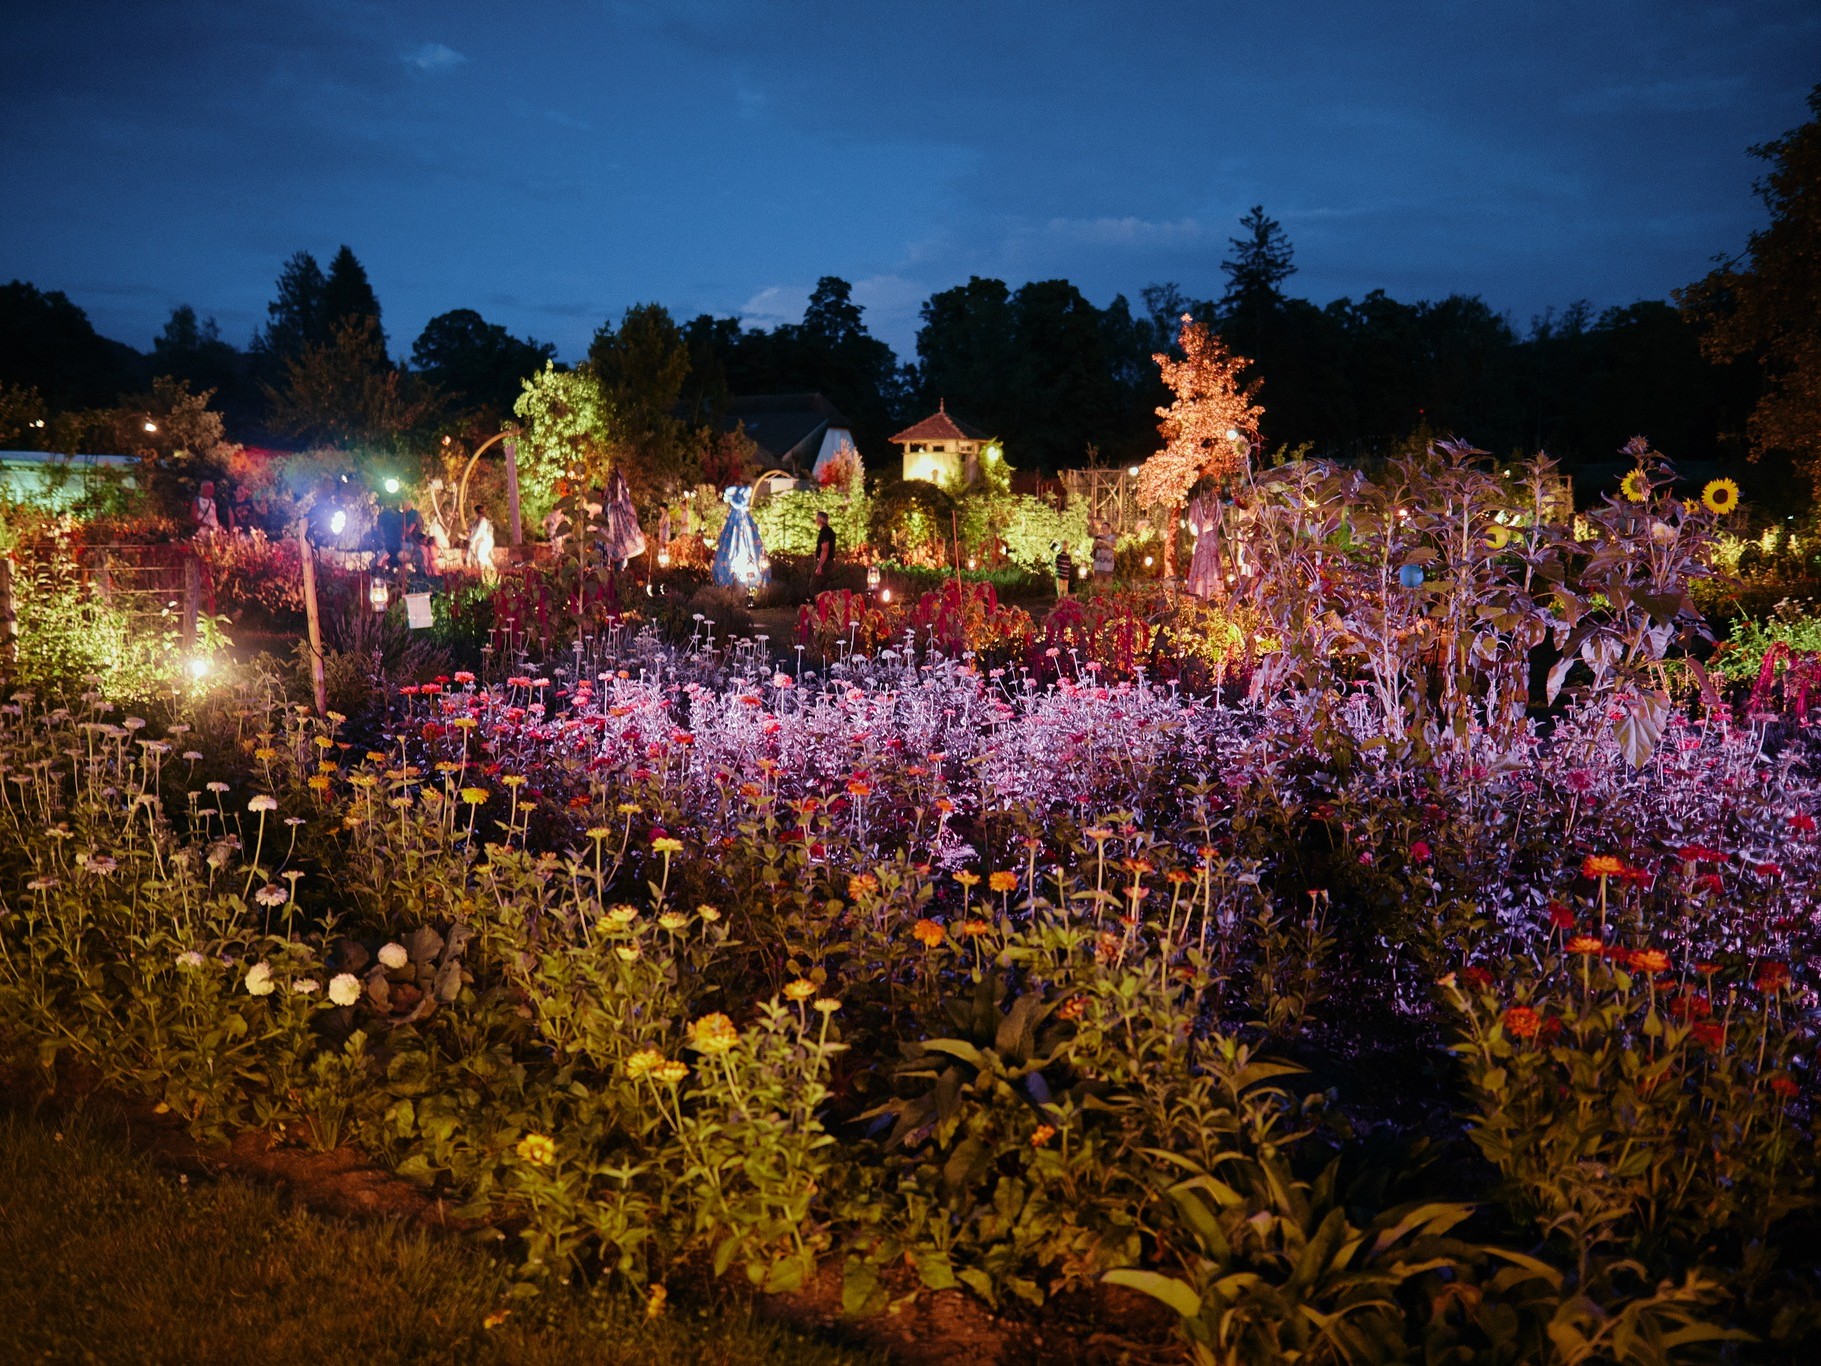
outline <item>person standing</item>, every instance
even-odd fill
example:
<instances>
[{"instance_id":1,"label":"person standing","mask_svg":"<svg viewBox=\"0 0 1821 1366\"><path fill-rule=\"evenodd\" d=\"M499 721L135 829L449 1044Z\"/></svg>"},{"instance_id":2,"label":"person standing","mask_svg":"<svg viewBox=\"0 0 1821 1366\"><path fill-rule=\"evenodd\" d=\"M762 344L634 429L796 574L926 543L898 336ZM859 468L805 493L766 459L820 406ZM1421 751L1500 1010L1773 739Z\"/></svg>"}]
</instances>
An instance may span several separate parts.
<instances>
[{"instance_id":1,"label":"person standing","mask_svg":"<svg viewBox=\"0 0 1821 1366\"><path fill-rule=\"evenodd\" d=\"M215 494L215 483L211 480L203 480L192 503L191 518L195 535L198 539L212 536L220 531L220 523Z\"/></svg>"},{"instance_id":2,"label":"person standing","mask_svg":"<svg viewBox=\"0 0 1821 1366\"><path fill-rule=\"evenodd\" d=\"M1075 569L1072 557L1066 545L1059 542L1052 542L1052 549L1056 551L1055 566L1058 600L1069 596L1070 584L1074 576Z\"/></svg>"},{"instance_id":3,"label":"person standing","mask_svg":"<svg viewBox=\"0 0 1821 1366\"><path fill-rule=\"evenodd\" d=\"M467 555L468 566L478 570L483 582L490 585L497 580L497 571L494 560L495 536L493 525L483 510L476 508L472 510L473 521L470 528Z\"/></svg>"},{"instance_id":4,"label":"person standing","mask_svg":"<svg viewBox=\"0 0 1821 1366\"><path fill-rule=\"evenodd\" d=\"M661 505L656 528L657 551L660 562L667 563L673 535L673 522L671 505L667 502Z\"/></svg>"},{"instance_id":5,"label":"person standing","mask_svg":"<svg viewBox=\"0 0 1821 1366\"><path fill-rule=\"evenodd\" d=\"M811 598L827 590L828 576L836 551L836 539L826 511L817 511L816 518L818 529L811 581Z\"/></svg>"},{"instance_id":6,"label":"person standing","mask_svg":"<svg viewBox=\"0 0 1821 1366\"><path fill-rule=\"evenodd\" d=\"M1109 587L1115 573L1116 553L1116 541L1110 524L1102 520L1097 525L1093 546L1093 571L1098 587Z\"/></svg>"}]
</instances>

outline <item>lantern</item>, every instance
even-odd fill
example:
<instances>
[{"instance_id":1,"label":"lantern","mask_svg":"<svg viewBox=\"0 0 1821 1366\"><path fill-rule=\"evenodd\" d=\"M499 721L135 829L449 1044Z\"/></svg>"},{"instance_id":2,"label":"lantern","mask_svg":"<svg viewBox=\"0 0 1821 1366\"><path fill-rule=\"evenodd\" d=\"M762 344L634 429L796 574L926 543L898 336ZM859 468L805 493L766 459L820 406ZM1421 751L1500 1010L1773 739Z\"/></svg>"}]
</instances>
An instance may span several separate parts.
<instances>
[{"instance_id":1,"label":"lantern","mask_svg":"<svg viewBox=\"0 0 1821 1366\"><path fill-rule=\"evenodd\" d=\"M1415 589L1421 586L1424 581L1424 571L1420 566L1413 564L1406 564L1399 569L1398 578L1401 586L1407 589Z\"/></svg>"},{"instance_id":2,"label":"lantern","mask_svg":"<svg viewBox=\"0 0 1821 1366\"><path fill-rule=\"evenodd\" d=\"M660 569L669 569L671 562L671 555L667 546L659 549L657 556L657 564Z\"/></svg>"},{"instance_id":3,"label":"lantern","mask_svg":"<svg viewBox=\"0 0 1821 1366\"><path fill-rule=\"evenodd\" d=\"M968 571L974 571L978 569L978 562L977 557L970 555L966 561Z\"/></svg>"},{"instance_id":4,"label":"lantern","mask_svg":"<svg viewBox=\"0 0 1821 1366\"><path fill-rule=\"evenodd\" d=\"M868 590L877 590L881 583L881 573L876 563L868 566L866 578Z\"/></svg>"},{"instance_id":5,"label":"lantern","mask_svg":"<svg viewBox=\"0 0 1821 1366\"><path fill-rule=\"evenodd\" d=\"M371 579L368 596L370 605L374 613L383 614L389 606L390 596L389 586L384 579L376 577Z\"/></svg>"}]
</instances>

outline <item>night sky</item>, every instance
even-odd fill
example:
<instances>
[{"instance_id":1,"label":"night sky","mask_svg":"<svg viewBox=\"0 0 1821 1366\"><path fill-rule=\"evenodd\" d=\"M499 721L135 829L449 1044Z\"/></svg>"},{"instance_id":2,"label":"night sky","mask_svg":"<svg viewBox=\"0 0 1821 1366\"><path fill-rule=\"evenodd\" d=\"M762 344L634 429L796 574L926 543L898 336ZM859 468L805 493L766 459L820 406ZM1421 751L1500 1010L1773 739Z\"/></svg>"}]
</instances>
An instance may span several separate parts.
<instances>
[{"instance_id":1,"label":"night sky","mask_svg":"<svg viewBox=\"0 0 1821 1366\"><path fill-rule=\"evenodd\" d=\"M1665 297L1762 223L1747 149L1804 121L1804 95L1821 74L1821 5L1799 0L1713 5L1644 0L1550 4L1296 2L1253 4L571 2L488 3L15 3L6 7L0 158L11 193L0 223L0 275L67 292L104 333L146 348L174 304L189 302L244 346L288 254L351 245L372 274L396 355L434 313L465 306L578 357L599 320L648 299L679 315L738 313L757 326L794 320L819 274L850 278L872 328L909 359L921 300L974 274L1074 280L1096 303L1170 279L1194 296L1219 296L1228 237L1254 201L1284 223L1301 269L1289 291L1320 301L1380 288L1403 300L1476 292L1523 327L1545 305Z\"/></svg>"}]
</instances>

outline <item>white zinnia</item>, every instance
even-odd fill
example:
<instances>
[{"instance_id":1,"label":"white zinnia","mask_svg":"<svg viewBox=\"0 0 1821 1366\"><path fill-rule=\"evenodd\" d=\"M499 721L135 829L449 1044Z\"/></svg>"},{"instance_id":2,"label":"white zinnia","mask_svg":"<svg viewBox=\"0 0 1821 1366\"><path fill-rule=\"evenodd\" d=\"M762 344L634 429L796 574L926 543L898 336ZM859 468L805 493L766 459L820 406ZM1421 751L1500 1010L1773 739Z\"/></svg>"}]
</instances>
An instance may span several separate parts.
<instances>
[{"instance_id":1,"label":"white zinnia","mask_svg":"<svg viewBox=\"0 0 1821 1366\"><path fill-rule=\"evenodd\" d=\"M248 993L254 996L263 996L271 994L274 989L272 970L269 964L262 961L254 965L248 972L245 982L245 987Z\"/></svg>"},{"instance_id":2,"label":"white zinnia","mask_svg":"<svg viewBox=\"0 0 1821 1366\"><path fill-rule=\"evenodd\" d=\"M380 948L377 955L380 963L388 969L401 969L410 961L408 952L400 943L390 942Z\"/></svg>"},{"instance_id":3,"label":"white zinnia","mask_svg":"<svg viewBox=\"0 0 1821 1366\"><path fill-rule=\"evenodd\" d=\"M291 990L295 993L302 995L311 995L320 990L320 983L312 978L300 978L293 981Z\"/></svg>"},{"instance_id":4,"label":"white zinnia","mask_svg":"<svg viewBox=\"0 0 1821 1366\"><path fill-rule=\"evenodd\" d=\"M194 950L187 950L177 955L176 962L184 968L199 968L203 966L206 960L203 954Z\"/></svg>"},{"instance_id":5,"label":"white zinnia","mask_svg":"<svg viewBox=\"0 0 1821 1366\"><path fill-rule=\"evenodd\" d=\"M253 797L248 804L248 810L254 813L275 811L279 805L271 795L260 794Z\"/></svg>"},{"instance_id":6,"label":"white zinnia","mask_svg":"<svg viewBox=\"0 0 1821 1366\"><path fill-rule=\"evenodd\" d=\"M361 981L352 973L342 973L332 979L329 986L328 995L330 1001L339 1006L351 1006L359 1000L362 993Z\"/></svg>"}]
</instances>

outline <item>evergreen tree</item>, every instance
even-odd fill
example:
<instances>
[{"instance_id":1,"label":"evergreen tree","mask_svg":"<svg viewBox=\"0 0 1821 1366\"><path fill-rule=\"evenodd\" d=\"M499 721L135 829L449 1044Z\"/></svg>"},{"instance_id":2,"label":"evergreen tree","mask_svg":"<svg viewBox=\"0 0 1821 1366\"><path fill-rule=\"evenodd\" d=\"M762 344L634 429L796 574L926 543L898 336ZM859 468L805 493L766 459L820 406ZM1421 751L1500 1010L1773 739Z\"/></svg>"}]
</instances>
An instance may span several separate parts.
<instances>
[{"instance_id":1,"label":"evergreen tree","mask_svg":"<svg viewBox=\"0 0 1821 1366\"><path fill-rule=\"evenodd\" d=\"M343 244L333 258L321 294L321 310L326 330L332 330L344 321L370 319L383 352L386 344L379 303L364 268L349 247Z\"/></svg>"},{"instance_id":2,"label":"evergreen tree","mask_svg":"<svg viewBox=\"0 0 1821 1366\"><path fill-rule=\"evenodd\" d=\"M1261 205L1255 205L1241 221L1245 236L1229 239L1234 254L1220 265L1229 281L1221 302L1221 311L1229 317L1270 313L1281 307L1284 301L1282 284L1295 270L1292 248L1279 223L1265 214Z\"/></svg>"},{"instance_id":3,"label":"evergreen tree","mask_svg":"<svg viewBox=\"0 0 1821 1366\"><path fill-rule=\"evenodd\" d=\"M305 348L328 341L329 329L325 297L327 280L311 252L298 251L286 262L276 283L276 297L267 305L268 323L254 338L253 348L268 379L282 373L284 363L302 354Z\"/></svg>"},{"instance_id":4,"label":"evergreen tree","mask_svg":"<svg viewBox=\"0 0 1821 1366\"><path fill-rule=\"evenodd\" d=\"M525 380L539 373L556 352L552 344L514 337L502 326L488 322L473 309L456 309L429 319L412 348L412 366L447 396L456 410L479 427L497 426L512 410Z\"/></svg>"}]
</instances>

